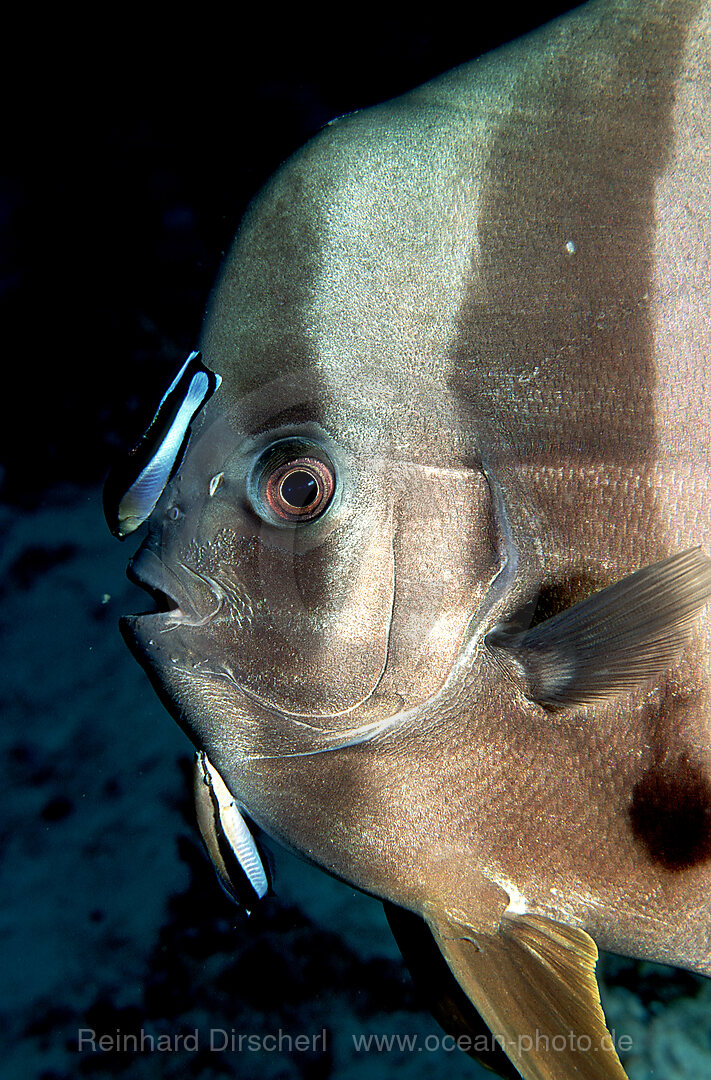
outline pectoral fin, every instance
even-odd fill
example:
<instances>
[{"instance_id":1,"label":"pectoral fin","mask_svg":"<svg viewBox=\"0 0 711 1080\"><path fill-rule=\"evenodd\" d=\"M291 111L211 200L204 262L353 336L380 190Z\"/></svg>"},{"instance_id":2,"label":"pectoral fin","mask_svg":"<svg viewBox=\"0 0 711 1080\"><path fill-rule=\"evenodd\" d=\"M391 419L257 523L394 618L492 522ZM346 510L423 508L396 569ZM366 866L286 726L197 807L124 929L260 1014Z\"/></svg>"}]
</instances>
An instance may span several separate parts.
<instances>
[{"instance_id":1,"label":"pectoral fin","mask_svg":"<svg viewBox=\"0 0 711 1080\"><path fill-rule=\"evenodd\" d=\"M595 975L597 948L587 933L536 915L503 915L498 931L482 933L445 916L427 916L434 936L452 972L524 1080L627 1080L605 1022Z\"/></svg>"},{"instance_id":2,"label":"pectoral fin","mask_svg":"<svg viewBox=\"0 0 711 1080\"><path fill-rule=\"evenodd\" d=\"M507 671L523 680L524 691L531 700L551 710L610 697L629 690L657 676L671 665L688 639L692 623L711 598L711 560L698 548L683 552L637 572L525 631L497 627L487 636L486 644Z\"/></svg>"}]
</instances>

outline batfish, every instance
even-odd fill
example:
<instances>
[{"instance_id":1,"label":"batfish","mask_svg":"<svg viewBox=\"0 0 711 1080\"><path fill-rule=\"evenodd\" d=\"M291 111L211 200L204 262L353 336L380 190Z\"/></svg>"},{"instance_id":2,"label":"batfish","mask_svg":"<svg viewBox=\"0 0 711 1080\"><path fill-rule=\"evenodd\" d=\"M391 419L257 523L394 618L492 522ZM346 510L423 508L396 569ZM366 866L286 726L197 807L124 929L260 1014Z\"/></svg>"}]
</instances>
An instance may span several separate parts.
<instances>
[{"instance_id":1,"label":"batfish","mask_svg":"<svg viewBox=\"0 0 711 1080\"><path fill-rule=\"evenodd\" d=\"M710 646L711 248L711 7L707 0L621 0L589 5L386 104L334 120L284 164L249 207L210 301L200 342L165 395L149 432L107 488L107 517L121 537L149 524L130 574L158 598L158 611L124 619L123 633L198 751L196 790L203 832L223 883L250 908L270 886L249 822L337 877L424 921L458 983L525 1080L625 1077L603 1017L595 976L597 947L711 974L711 713Z\"/></svg>"}]
</instances>

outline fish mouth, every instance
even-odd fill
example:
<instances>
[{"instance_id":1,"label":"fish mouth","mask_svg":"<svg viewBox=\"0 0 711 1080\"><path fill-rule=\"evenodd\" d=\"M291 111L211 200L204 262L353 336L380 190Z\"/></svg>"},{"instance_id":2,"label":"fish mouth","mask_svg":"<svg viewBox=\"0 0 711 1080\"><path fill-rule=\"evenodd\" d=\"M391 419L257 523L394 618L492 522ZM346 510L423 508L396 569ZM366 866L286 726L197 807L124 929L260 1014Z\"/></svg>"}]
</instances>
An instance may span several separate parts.
<instances>
[{"instance_id":1,"label":"fish mouth","mask_svg":"<svg viewBox=\"0 0 711 1080\"><path fill-rule=\"evenodd\" d=\"M149 547L143 546L128 564L127 575L130 580L148 593L155 600L156 610L126 617L132 623L161 623L165 630L175 626L202 626L215 615L215 596L202 578L188 567L181 564L182 573L165 562ZM200 595L205 590L206 596Z\"/></svg>"}]
</instances>

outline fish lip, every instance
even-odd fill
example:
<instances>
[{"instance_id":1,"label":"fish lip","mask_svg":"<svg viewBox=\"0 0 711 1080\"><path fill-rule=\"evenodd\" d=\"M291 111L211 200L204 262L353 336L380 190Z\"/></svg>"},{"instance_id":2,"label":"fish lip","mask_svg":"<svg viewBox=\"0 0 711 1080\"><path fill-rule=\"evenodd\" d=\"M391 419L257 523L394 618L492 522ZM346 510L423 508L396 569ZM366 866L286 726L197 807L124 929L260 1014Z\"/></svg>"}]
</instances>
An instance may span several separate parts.
<instances>
[{"instance_id":1,"label":"fish lip","mask_svg":"<svg viewBox=\"0 0 711 1080\"><path fill-rule=\"evenodd\" d=\"M157 611L127 616L131 623L148 621L175 624L179 623L196 624L203 620L179 575L173 568L162 559L157 554L150 546L143 545L129 563L127 569L127 575L130 580L151 595L157 604Z\"/></svg>"}]
</instances>

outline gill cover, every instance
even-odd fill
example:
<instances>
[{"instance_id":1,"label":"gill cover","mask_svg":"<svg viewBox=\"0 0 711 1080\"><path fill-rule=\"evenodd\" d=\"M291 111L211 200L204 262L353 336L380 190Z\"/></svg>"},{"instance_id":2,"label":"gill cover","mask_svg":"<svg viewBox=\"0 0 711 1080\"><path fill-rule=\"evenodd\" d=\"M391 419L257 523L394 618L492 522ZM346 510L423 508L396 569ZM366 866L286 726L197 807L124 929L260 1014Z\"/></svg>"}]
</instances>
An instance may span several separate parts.
<instances>
[{"instance_id":1,"label":"gill cover","mask_svg":"<svg viewBox=\"0 0 711 1080\"><path fill-rule=\"evenodd\" d=\"M104 511L108 525L114 535L122 539L134 532L150 516L167 484L181 463L186 448L191 422L220 384L222 378L205 367L199 352L192 351L161 400L156 413L144 435L126 457L111 470L104 489Z\"/></svg>"}]
</instances>

